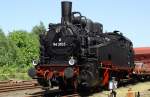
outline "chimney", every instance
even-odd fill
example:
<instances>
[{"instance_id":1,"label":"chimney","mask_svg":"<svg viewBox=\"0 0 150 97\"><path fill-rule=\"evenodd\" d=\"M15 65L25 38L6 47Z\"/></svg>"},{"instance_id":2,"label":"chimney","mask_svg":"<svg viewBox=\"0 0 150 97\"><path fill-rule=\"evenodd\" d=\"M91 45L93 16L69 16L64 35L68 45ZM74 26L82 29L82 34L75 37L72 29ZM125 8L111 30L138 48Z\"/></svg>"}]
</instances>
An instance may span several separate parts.
<instances>
[{"instance_id":1,"label":"chimney","mask_svg":"<svg viewBox=\"0 0 150 97\"><path fill-rule=\"evenodd\" d=\"M71 22L72 6L72 2L68 1L62 1L61 4L62 13L62 17L61 20L62 24L70 24Z\"/></svg>"}]
</instances>

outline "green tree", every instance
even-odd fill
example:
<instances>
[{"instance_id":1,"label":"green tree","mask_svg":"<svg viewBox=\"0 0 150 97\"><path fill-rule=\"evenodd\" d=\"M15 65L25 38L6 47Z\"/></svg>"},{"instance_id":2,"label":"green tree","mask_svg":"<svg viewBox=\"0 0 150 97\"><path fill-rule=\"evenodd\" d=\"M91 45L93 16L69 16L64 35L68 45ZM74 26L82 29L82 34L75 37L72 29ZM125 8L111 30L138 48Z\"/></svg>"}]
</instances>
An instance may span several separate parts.
<instances>
[{"instance_id":1,"label":"green tree","mask_svg":"<svg viewBox=\"0 0 150 97\"><path fill-rule=\"evenodd\" d=\"M44 22L40 22L40 24L33 27L32 32L33 33L37 35L39 35L41 33L46 32L46 29L43 23Z\"/></svg>"},{"instance_id":2,"label":"green tree","mask_svg":"<svg viewBox=\"0 0 150 97\"><path fill-rule=\"evenodd\" d=\"M9 65L16 62L15 61L16 59L15 60L16 56L16 49L14 44L10 41L9 40L5 35L3 31L2 30L1 28L0 31L0 64L1 66L8 65Z\"/></svg>"},{"instance_id":3,"label":"green tree","mask_svg":"<svg viewBox=\"0 0 150 97\"><path fill-rule=\"evenodd\" d=\"M1 66L7 63L6 62L6 61L4 57L6 56L5 53L6 43L7 45L6 40L6 38L3 31L2 30L1 28L0 30L0 64Z\"/></svg>"},{"instance_id":4,"label":"green tree","mask_svg":"<svg viewBox=\"0 0 150 97\"><path fill-rule=\"evenodd\" d=\"M37 35L32 34L25 31L19 30L21 31L14 31L10 33L9 34L9 39L14 43L17 48L17 57L18 55L17 60L17 64L21 64L28 65L33 61L31 60L38 58L38 51L39 53L38 44L39 46Z\"/></svg>"}]
</instances>

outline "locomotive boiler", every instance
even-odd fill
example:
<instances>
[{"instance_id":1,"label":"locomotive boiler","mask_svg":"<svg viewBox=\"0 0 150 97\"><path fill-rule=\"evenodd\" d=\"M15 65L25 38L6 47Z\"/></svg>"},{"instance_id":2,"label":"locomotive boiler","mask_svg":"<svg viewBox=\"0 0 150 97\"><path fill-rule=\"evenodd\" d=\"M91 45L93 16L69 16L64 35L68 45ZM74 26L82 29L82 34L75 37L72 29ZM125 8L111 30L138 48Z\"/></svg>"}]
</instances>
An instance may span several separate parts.
<instances>
[{"instance_id":1,"label":"locomotive boiler","mask_svg":"<svg viewBox=\"0 0 150 97\"><path fill-rule=\"evenodd\" d=\"M60 90L76 89L81 88L90 88L102 86L108 86L108 82L110 81L112 77L116 77L116 80L119 81L130 76L130 74L133 70L134 64L133 55L134 55L132 42L124 36L118 31L109 32L103 33L103 24L96 22L91 21L93 20L88 19L79 12L72 12L72 2L67 1L63 1L61 4L62 12L61 23L55 24L49 23L49 30L39 35L40 39L39 38L40 44L40 54L38 63L32 62L35 67L29 70L29 74L32 78L36 78L40 85L45 87L49 87L58 86Z\"/></svg>"}]
</instances>

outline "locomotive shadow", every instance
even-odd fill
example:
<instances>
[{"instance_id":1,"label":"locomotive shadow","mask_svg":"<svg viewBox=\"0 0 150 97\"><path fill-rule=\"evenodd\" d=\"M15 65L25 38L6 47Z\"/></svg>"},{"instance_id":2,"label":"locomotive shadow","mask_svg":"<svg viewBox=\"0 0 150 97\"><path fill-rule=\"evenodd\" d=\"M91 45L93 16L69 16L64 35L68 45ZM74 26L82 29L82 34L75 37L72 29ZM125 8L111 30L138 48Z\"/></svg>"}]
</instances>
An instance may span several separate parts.
<instances>
[{"instance_id":1,"label":"locomotive shadow","mask_svg":"<svg viewBox=\"0 0 150 97\"><path fill-rule=\"evenodd\" d=\"M68 95L77 94L81 97L87 97L91 96L96 93L100 93L104 91L110 91L108 89L101 87L93 89L91 89L85 88L87 89L83 88L85 89L81 89L76 92L72 91L72 90L64 92L65 91L56 90L58 89L52 90L44 90L40 92L35 92L31 94L28 94L32 97L59 97ZM129 81L119 84L118 88L124 87L128 87L130 85L135 85L142 82L150 82L150 80L148 79L146 80L133 80ZM150 92L150 89L149 90Z\"/></svg>"},{"instance_id":2,"label":"locomotive shadow","mask_svg":"<svg viewBox=\"0 0 150 97\"><path fill-rule=\"evenodd\" d=\"M133 79L126 82L119 83L118 88L123 87L125 87L129 85L135 85L142 82L150 82L150 78L146 79Z\"/></svg>"},{"instance_id":3,"label":"locomotive shadow","mask_svg":"<svg viewBox=\"0 0 150 97\"><path fill-rule=\"evenodd\" d=\"M43 90L39 92L35 92L27 95L29 95L29 97L31 96L32 97L60 97L62 93L58 90L48 90L50 91L46 90Z\"/></svg>"},{"instance_id":4,"label":"locomotive shadow","mask_svg":"<svg viewBox=\"0 0 150 97\"><path fill-rule=\"evenodd\" d=\"M71 91L65 91L67 92L56 90L49 90L48 92L48 90L37 92L35 92L27 95L29 95L29 97L31 96L32 97L63 97L61 96L74 97L71 95L78 95L80 97L88 97L93 95L91 94L97 93L99 92L94 92L88 91L84 89L84 90L76 92L69 90Z\"/></svg>"}]
</instances>

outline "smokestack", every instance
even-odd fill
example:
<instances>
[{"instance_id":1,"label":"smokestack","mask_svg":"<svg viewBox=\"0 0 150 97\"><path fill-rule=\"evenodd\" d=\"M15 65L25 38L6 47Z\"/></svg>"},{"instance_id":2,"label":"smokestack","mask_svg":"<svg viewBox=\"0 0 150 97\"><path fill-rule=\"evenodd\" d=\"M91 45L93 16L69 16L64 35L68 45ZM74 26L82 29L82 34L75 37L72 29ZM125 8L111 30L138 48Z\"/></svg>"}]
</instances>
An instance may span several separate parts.
<instances>
[{"instance_id":1,"label":"smokestack","mask_svg":"<svg viewBox=\"0 0 150 97\"><path fill-rule=\"evenodd\" d=\"M62 17L61 21L63 24L67 24L71 23L71 19L72 9L72 2L68 1L62 1L61 4L62 13Z\"/></svg>"}]
</instances>

